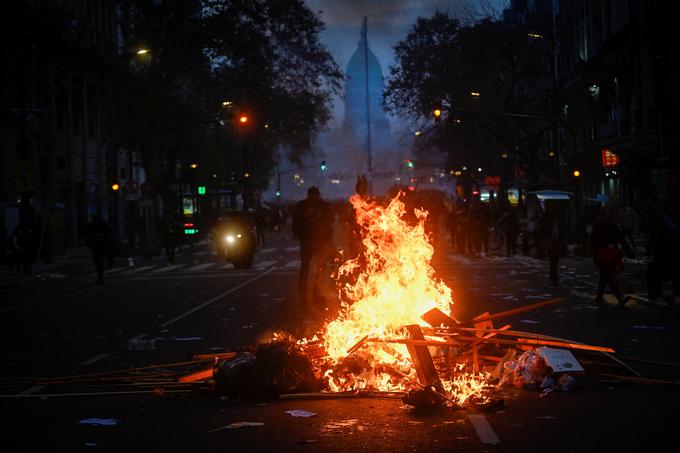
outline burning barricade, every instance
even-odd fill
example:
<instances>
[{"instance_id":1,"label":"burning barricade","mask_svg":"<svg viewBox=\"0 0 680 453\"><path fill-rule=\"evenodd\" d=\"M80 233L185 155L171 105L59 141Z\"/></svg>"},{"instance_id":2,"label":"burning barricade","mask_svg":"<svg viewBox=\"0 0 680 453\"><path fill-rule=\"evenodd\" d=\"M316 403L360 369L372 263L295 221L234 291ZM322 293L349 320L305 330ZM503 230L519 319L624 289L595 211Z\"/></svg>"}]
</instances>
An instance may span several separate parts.
<instances>
[{"instance_id":1,"label":"burning barricade","mask_svg":"<svg viewBox=\"0 0 680 453\"><path fill-rule=\"evenodd\" d=\"M406 221L404 204L398 196L384 206L356 195L351 200L362 235L363 254L345 262L337 270L341 308L336 318L326 323L314 338L298 340L276 333L269 342L215 367L215 388L220 394L234 396L276 396L287 395L327 397L346 395L400 396L405 403L415 407L467 406L488 407L499 404L498 390L507 385L523 388L570 389L576 380L573 374L582 371L580 364L566 349L610 353L614 350L511 329L509 324L496 329L492 321L559 302L554 299L495 314L484 313L469 322L456 320L454 298L451 290L443 281L435 279L435 272L430 263L434 252L423 227L428 212L414 209L415 223ZM554 351L550 357L568 356L573 368L555 370L543 351Z\"/></svg>"}]
</instances>

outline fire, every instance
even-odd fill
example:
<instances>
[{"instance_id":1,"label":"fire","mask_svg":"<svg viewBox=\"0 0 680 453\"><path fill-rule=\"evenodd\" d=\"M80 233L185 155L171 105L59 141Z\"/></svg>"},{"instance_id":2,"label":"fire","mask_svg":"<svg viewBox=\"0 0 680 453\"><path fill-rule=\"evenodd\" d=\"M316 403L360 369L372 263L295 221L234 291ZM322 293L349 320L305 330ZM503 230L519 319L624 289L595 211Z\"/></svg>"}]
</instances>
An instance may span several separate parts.
<instances>
[{"instance_id":1,"label":"fire","mask_svg":"<svg viewBox=\"0 0 680 453\"><path fill-rule=\"evenodd\" d=\"M405 205L399 194L385 206L356 195L350 198L362 233L363 255L342 264L335 276L339 286L341 309L336 319L327 323L322 331L311 340L303 339L297 344L308 349L312 344L321 345L326 356L316 364L322 370L326 388L332 392L371 390L386 392L407 392L409 388L420 387L417 373L406 345L393 340L406 337L405 325L427 325L420 316L434 308L450 314L454 302L451 289L442 281L435 278L435 272L430 263L435 251L425 231L426 211L414 209L414 225L407 222ZM454 404L463 405L472 401L485 401L488 387L486 374L465 372L464 365L459 364L450 376L439 375L442 384L437 386L440 397Z\"/></svg>"},{"instance_id":2,"label":"fire","mask_svg":"<svg viewBox=\"0 0 680 453\"><path fill-rule=\"evenodd\" d=\"M425 233L424 223L427 216L427 211L415 210L417 222L413 227L404 218L405 206L398 195L385 207L356 195L349 199L357 215L357 221L363 232L364 257L347 261L339 268L338 277L347 277L359 272L355 282L340 287L340 296L343 301L341 313L337 319L327 324L323 335L327 352L333 359L338 360L347 355L347 350L365 336L381 338L398 334L397 331L407 324L417 324L426 325L421 318L422 314L435 307L448 313L453 302L452 292L443 282L434 280L434 270L430 264L434 250ZM373 346L374 353L378 355L379 347ZM406 353L405 348L399 352Z\"/></svg>"}]
</instances>

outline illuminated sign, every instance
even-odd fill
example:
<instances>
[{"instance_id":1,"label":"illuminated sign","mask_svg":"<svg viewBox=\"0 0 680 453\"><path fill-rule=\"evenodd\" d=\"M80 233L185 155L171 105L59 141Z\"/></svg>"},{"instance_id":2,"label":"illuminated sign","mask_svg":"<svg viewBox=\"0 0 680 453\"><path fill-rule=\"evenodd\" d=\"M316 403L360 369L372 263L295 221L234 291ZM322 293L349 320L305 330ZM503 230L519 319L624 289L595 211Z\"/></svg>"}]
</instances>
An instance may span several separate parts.
<instances>
[{"instance_id":1,"label":"illuminated sign","mask_svg":"<svg viewBox=\"0 0 680 453\"><path fill-rule=\"evenodd\" d=\"M607 148L603 148L601 152L602 154L602 167L614 167L620 163L620 157L611 150Z\"/></svg>"},{"instance_id":2,"label":"illuminated sign","mask_svg":"<svg viewBox=\"0 0 680 453\"><path fill-rule=\"evenodd\" d=\"M183 197L183 214L186 215L192 215L196 212L193 198L189 197Z\"/></svg>"}]
</instances>

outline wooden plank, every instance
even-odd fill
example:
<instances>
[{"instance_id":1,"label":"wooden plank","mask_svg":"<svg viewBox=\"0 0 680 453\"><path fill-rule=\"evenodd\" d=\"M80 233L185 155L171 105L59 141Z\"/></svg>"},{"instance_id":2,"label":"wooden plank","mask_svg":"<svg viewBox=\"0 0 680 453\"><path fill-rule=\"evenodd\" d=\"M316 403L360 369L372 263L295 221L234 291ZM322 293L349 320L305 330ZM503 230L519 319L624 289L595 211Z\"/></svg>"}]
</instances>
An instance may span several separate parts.
<instances>
[{"instance_id":1,"label":"wooden plank","mask_svg":"<svg viewBox=\"0 0 680 453\"><path fill-rule=\"evenodd\" d=\"M369 336L365 335L364 337L360 339L357 343L347 350L347 355L350 355L358 350L365 344L366 340L368 340Z\"/></svg>"},{"instance_id":2,"label":"wooden plank","mask_svg":"<svg viewBox=\"0 0 680 453\"><path fill-rule=\"evenodd\" d=\"M205 354L201 354L193 355L191 359L198 360L211 360L216 358L218 359L222 359L226 360L235 358L237 354L236 352L224 352L226 353Z\"/></svg>"},{"instance_id":3,"label":"wooden plank","mask_svg":"<svg viewBox=\"0 0 680 453\"><path fill-rule=\"evenodd\" d=\"M485 312L472 319L475 320L482 319L482 321L475 323L474 326L475 329L486 329L493 330L494 328L493 322L489 319L483 320L490 316L489 312ZM474 335L478 336L482 336L483 334L482 332L478 332Z\"/></svg>"},{"instance_id":4,"label":"wooden plank","mask_svg":"<svg viewBox=\"0 0 680 453\"><path fill-rule=\"evenodd\" d=\"M533 310L542 307L554 304L565 301L561 298L554 298L548 300L524 306L487 316L488 317L481 317L472 319L472 320L460 323L460 325L468 325L482 322L484 321L497 319L506 317Z\"/></svg>"},{"instance_id":5,"label":"wooden plank","mask_svg":"<svg viewBox=\"0 0 680 453\"><path fill-rule=\"evenodd\" d=\"M474 337L455 336L454 338L458 340L469 342L481 341L486 342L495 342L503 344L521 345L523 344L540 346L542 345L563 347L573 349L577 349L604 352L616 352L611 348L555 341L531 339L518 339L525 341L508 340L496 339L498 338L489 339ZM398 343L416 346L436 346L440 347L451 346L460 346L460 343L454 342L443 342L427 340L395 339L380 340L390 343Z\"/></svg>"},{"instance_id":6,"label":"wooden plank","mask_svg":"<svg viewBox=\"0 0 680 453\"><path fill-rule=\"evenodd\" d=\"M472 350L473 371L474 373L478 373L479 371L479 358L478 349L477 345L473 345Z\"/></svg>"},{"instance_id":7,"label":"wooden plank","mask_svg":"<svg viewBox=\"0 0 680 453\"><path fill-rule=\"evenodd\" d=\"M183 383L190 382L194 382L208 379L213 376L213 367L202 370L183 376L179 377L178 382Z\"/></svg>"},{"instance_id":8,"label":"wooden plank","mask_svg":"<svg viewBox=\"0 0 680 453\"><path fill-rule=\"evenodd\" d=\"M408 351L411 356L420 383L425 386L441 386L439 378L427 346L426 344L415 344L408 341L406 344ZM412 342L420 343L425 342L423 332L417 324L407 325L406 328L412 338Z\"/></svg>"},{"instance_id":9,"label":"wooden plank","mask_svg":"<svg viewBox=\"0 0 680 453\"><path fill-rule=\"evenodd\" d=\"M433 327L439 327L442 325L449 328L453 328L458 325L458 321L452 318L437 308L433 308L421 316L421 318Z\"/></svg>"}]
</instances>

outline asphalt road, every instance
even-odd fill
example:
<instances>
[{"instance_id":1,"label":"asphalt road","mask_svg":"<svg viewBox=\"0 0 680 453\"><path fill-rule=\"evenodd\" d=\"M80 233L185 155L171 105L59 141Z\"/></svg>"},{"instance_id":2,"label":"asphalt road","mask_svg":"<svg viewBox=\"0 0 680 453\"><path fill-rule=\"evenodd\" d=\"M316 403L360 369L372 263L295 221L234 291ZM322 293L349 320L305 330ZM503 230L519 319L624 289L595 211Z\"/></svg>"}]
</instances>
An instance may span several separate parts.
<instances>
[{"instance_id":1,"label":"asphalt road","mask_svg":"<svg viewBox=\"0 0 680 453\"><path fill-rule=\"evenodd\" d=\"M164 257L136 259L135 268L115 267L107 272L105 285L97 286L91 263L86 259L68 260L27 280L9 274L0 277L0 327L3 394L0 400L0 436L4 451L352 451L629 451L639 447L661 451L677 450L673 446L680 396L679 385L642 385L584 378L576 388L542 397L535 391L507 390L505 407L490 411L446 409L422 415L403 405L399 399L375 398L235 402L195 393L131 393L92 395L101 389L77 386L7 385L15 378L68 376L184 361L192 354L232 351L273 330L286 330L298 336L311 335L321 325L296 304L299 251L294 241L276 237L259 250L253 269L237 271L219 260L205 243L181 251L175 267L166 265ZM565 302L506 319L514 328L615 348L617 356L680 363L679 336L680 319L676 307L660 308L636 299L620 310L613 302L603 309L593 304L597 275L590 260L572 257L561 260L561 287L548 287L547 262L524 256L473 259L456 256L442 243L433 262L438 274L454 291L457 317L465 320L485 311L497 312L558 296ZM680 380L680 368L628 362L645 376L672 381ZM644 295L643 266L628 264L623 279L627 292ZM79 423L88 418L115 419L113 426L94 426ZM263 425L213 431L239 421L262 423ZM299 408L315 413L312 417L293 417L285 411ZM64 393L82 393L78 396L58 396Z\"/></svg>"}]
</instances>

